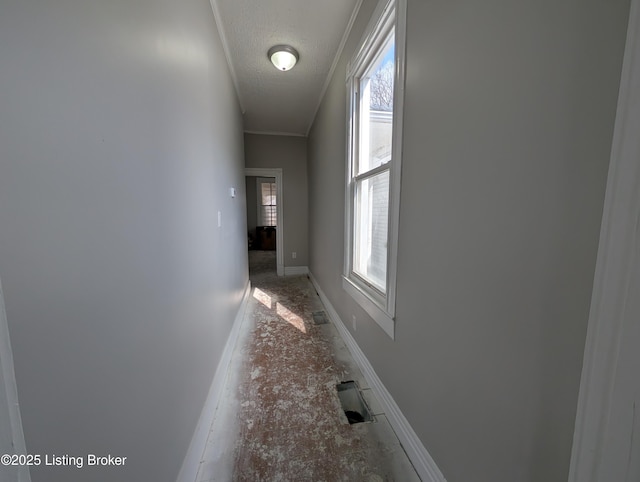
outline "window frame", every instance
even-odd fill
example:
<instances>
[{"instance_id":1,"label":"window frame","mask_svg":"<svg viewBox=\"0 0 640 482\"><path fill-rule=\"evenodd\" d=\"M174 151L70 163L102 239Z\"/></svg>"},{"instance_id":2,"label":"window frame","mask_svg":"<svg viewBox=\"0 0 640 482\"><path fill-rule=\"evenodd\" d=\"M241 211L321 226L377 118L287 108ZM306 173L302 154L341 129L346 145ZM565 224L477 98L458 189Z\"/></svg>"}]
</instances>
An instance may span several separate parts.
<instances>
[{"instance_id":1,"label":"window frame","mask_svg":"<svg viewBox=\"0 0 640 482\"><path fill-rule=\"evenodd\" d=\"M256 177L256 190L257 212L257 226L277 227L278 223L277 214L278 216L277 206L278 202L277 191L277 186L276 179L271 177ZM262 204L262 185L267 184L274 186L270 189L276 190L273 193L276 199L276 203L268 205ZM272 207L275 211L274 216L276 220L276 224L265 224L265 219L262 212L264 207Z\"/></svg>"},{"instance_id":2,"label":"window frame","mask_svg":"<svg viewBox=\"0 0 640 482\"><path fill-rule=\"evenodd\" d=\"M345 234L343 281L343 288L377 323L393 340L395 336L395 311L398 237L401 178L402 140L402 126L405 80L406 18L406 0L380 0L353 58L347 65L346 85L347 89L347 144ZM391 158L389 162L360 174L355 172L360 140L360 128L358 92L362 75L370 70L375 61L379 58L392 30L394 37L394 89ZM387 247L386 287L382 292L361 276L354 272L355 230L355 211L357 203L356 183L360 180L387 170L389 171L389 205Z\"/></svg>"}]
</instances>

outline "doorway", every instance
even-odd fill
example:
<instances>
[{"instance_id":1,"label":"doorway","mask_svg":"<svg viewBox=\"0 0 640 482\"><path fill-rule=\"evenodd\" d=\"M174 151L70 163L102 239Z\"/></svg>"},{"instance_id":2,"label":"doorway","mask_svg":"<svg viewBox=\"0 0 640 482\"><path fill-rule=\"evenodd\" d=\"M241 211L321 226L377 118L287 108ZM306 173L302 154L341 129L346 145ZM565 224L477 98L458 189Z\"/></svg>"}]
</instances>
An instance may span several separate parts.
<instances>
[{"instance_id":1,"label":"doorway","mask_svg":"<svg viewBox=\"0 0 640 482\"><path fill-rule=\"evenodd\" d=\"M284 275L283 251L284 227L283 217L282 174L282 168L246 168L245 172L247 199L247 222L250 271L259 270L261 273L273 268L278 276ZM275 266L271 268L273 261L275 261Z\"/></svg>"},{"instance_id":2,"label":"doorway","mask_svg":"<svg viewBox=\"0 0 640 482\"><path fill-rule=\"evenodd\" d=\"M639 149L637 135L640 119L640 1L632 0L624 57L599 244L588 325L569 476L569 482L598 481L623 482L640 480L640 415L640 379L637 372L640 361L640 301L637 294L640 289L640 258L638 248L638 220L640 216L640 168L638 162Z\"/></svg>"},{"instance_id":3,"label":"doorway","mask_svg":"<svg viewBox=\"0 0 640 482\"><path fill-rule=\"evenodd\" d=\"M18 401L14 368L2 287L0 282L0 454L7 454L26 455L26 449ZM1 464L0 469L0 480L14 480L30 482L30 473L28 464L19 465Z\"/></svg>"}]
</instances>

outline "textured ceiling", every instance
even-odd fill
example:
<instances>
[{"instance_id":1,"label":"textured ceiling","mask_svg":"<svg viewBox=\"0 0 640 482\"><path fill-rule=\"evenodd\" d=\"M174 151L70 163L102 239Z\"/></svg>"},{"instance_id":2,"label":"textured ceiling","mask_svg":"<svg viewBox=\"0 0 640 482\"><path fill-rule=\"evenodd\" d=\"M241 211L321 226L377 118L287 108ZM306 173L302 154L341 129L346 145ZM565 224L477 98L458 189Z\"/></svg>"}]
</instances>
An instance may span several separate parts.
<instances>
[{"instance_id":1,"label":"textured ceiling","mask_svg":"<svg viewBox=\"0 0 640 482\"><path fill-rule=\"evenodd\" d=\"M359 6L361 0L211 0L230 65L244 114L244 129L249 132L256 132L306 135L314 117L330 73L355 9ZM285 72L278 71L267 58L267 49L278 44L288 44L296 49L300 56L298 63L291 71Z\"/></svg>"}]
</instances>

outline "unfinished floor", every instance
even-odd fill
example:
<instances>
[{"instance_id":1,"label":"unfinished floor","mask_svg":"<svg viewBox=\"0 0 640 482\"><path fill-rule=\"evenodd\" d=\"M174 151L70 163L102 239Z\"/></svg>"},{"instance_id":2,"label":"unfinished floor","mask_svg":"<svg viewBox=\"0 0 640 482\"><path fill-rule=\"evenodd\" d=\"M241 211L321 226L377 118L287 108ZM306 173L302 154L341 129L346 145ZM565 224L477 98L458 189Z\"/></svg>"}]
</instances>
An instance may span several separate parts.
<instances>
[{"instance_id":1,"label":"unfinished floor","mask_svg":"<svg viewBox=\"0 0 640 482\"><path fill-rule=\"evenodd\" d=\"M312 314L324 309L307 276L275 277L275 256L261 252L250 252L252 292L230 367L222 401L217 410L198 472L197 482L222 481L420 481L375 398L331 321L326 324L315 324ZM349 380L355 380L373 416L373 422L349 424L337 395L336 384Z\"/></svg>"}]
</instances>

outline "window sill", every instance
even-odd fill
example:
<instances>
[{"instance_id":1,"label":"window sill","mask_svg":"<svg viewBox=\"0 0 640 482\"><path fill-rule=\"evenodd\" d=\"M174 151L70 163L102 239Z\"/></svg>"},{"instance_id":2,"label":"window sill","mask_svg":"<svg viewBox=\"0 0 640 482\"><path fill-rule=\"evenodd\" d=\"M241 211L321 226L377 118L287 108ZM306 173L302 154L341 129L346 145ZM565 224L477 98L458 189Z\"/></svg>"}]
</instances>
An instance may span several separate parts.
<instances>
[{"instance_id":1,"label":"window sill","mask_svg":"<svg viewBox=\"0 0 640 482\"><path fill-rule=\"evenodd\" d=\"M343 275L343 287L348 294L368 313L391 339L394 339L394 332L395 322L392 316L383 309L377 302L372 299L370 295L354 282Z\"/></svg>"}]
</instances>

